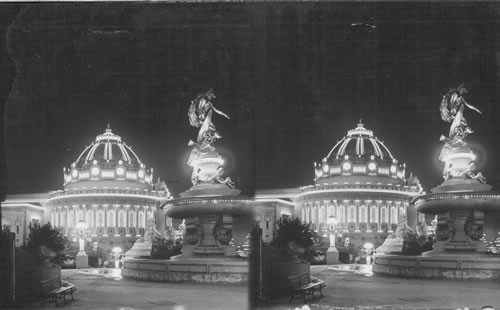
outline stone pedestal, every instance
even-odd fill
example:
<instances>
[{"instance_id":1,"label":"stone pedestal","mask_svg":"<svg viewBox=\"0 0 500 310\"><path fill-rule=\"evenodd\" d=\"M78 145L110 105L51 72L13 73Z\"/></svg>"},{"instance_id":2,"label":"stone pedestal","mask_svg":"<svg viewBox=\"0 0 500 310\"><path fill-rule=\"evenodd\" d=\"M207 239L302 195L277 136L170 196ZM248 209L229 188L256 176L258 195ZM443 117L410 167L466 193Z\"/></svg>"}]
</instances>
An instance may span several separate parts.
<instances>
[{"instance_id":1,"label":"stone pedestal","mask_svg":"<svg viewBox=\"0 0 500 310\"><path fill-rule=\"evenodd\" d=\"M86 251L79 251L77 255L76 256L76 269L88 268L89 267L88 262L88 255L84 252Z\"/></svg>"},{"instance_id":2,"label":"stone pedestal","mask_svg":"<svg viewBox=\"0 0 500 310\"><path fill-rule=\"evenodd\" d=\"M328 266L329 265L335 264L339 264L340 263L339 258L339 253L336 247L329 247L326 253L326 258Z\"/></svg>"},{"instance_id":3,"label":"stone pedestal","mask_svg":"<svg viewBox=\"0 0 500 310\"><path fill-rule=\"evenodd\" d=\"M224 255L224 248L216 241L214 232L215 230L215 226L220 222L220 217L215 215L203 215L198 217L198 223L201 227L201 237L198 245L194 248L193 253L196 255Z\"/></svg>"}]
</instances>

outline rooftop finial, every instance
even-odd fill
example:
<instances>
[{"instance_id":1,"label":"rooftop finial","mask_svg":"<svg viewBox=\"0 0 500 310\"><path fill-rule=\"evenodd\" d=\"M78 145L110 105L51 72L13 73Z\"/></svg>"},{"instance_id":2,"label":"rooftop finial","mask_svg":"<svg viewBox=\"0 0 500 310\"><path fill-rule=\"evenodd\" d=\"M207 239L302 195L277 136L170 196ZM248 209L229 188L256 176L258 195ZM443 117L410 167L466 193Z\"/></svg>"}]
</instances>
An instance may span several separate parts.
<instances>
[{"instance_id":1,"label":"rooftop finial","mask_svg":"<svg viewBox=\"0 0 500 310\"><path fill-rule=\"evenodd\" d=\"M362 122L362 118L360 118L358 123L357 126L359 127L363 127L364 125Z\"/></svg>"},{"instance_id":2,"label":"rooftop finial","mask_svg":"<svg viewBox=\"0 0 500 310\"><path fill-rule=\"evenodd\" d=\"M111 132L110 123L108 119L107 126L107 127L105 131L107 132Z\"/></svg>"}]
</instances>

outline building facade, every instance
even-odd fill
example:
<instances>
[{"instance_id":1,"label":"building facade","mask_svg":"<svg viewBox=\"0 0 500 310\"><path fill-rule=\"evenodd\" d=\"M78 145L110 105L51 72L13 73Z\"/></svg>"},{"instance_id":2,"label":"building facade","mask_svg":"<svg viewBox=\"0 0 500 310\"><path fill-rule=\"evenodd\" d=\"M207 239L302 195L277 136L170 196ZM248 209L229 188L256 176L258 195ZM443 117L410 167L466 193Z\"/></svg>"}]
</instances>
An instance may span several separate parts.
<instances>
[{"instance_id":1,"label":"building facade","mask_svg":"<svg viewBox=\"0 0 500 310\"><path fill-rule=\"evenodd\" d=\"M410 199L422 193L422 189L416 177L411 176L407 179L405 163L401 165L386 146L369 130L360 122L355 129L349 130L345 136L335 145L319 164L315 163L315 174L314 185L302 187L296 199L298 216L304 221L311 224L317 232L324 233L333 229L339 238L349 237L355 245L362 246L367 242L371 242L376 246L380 245L387 236L395 230L400 214L407 214L410 222L417 223L417 213L410 205ZM335 221L336 225L331 227Z\"/></svg>"},{"instance_id":2,"label":"building facade","mask_svg":"<svg viewBox=\"0 0 500 310\"><path fill-rule=\"evenodd\" d=\"M49 198L47 202L48 219L54 226L63 228L65 235L74 236L78 234L77 224L84 223L86 237L98 242L105 248L119 247L125 251L130 248L135 240L143 235L148 219L153 218L164 226L166 221L162 210L158 209L159 203L171 198L165 184L153 184L153 169L146 166L132 149L117 135L108 127L104 133L100 135L86 148L69 168L64 168L64 189L49 193Z\"/></svg>"}]
</instances>

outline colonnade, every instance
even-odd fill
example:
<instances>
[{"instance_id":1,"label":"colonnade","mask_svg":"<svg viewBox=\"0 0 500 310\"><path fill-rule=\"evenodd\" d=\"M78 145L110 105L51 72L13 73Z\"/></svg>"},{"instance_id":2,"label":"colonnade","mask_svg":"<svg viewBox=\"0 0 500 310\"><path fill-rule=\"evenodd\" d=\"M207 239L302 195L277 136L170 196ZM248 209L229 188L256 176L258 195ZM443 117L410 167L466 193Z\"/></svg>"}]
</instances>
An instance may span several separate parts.
<instances>
[{"instance_id":1,"label":"colonnade","mask_svg":"<svg viewBox=\"0 0 500 310\"><path fill-rule=\"evenodd\" d=\"M93 204L91 205L77 205L51 206L51 222L55 227L63 227L65 234L70 234L76 227L78 222L82 221L86 224L87 232L93 235L101 234L107 234L109 228L113 228L114 234L118 234L118 228L124 228L127 235L131 233L131 228L134 228L136 234L138 234L140 228L145 228L148 219L156 217L156 206L140 205L104 204L101 205Z\"/></svg>"},{"instance_id":2,"label":"colonnade","mask_svg":"<svg viewBox=\"0 0 500 310\"><path fill-rule=\"evenodd\" d=\"M366 223L368 229L372 223L376 223L379 230L382 223L386 223L390 229L391 224L397 224L400 214L407 214L407 209L409 205L408 201L391 200L323 200L321 201L306 201L300 203L300 216L302 221L313 224L317 227L327 224L328 218L331 216L335 217L339 226L347 230L348 224L353 223L358 230L361 223Z\"/></svg>"}]
</instances>

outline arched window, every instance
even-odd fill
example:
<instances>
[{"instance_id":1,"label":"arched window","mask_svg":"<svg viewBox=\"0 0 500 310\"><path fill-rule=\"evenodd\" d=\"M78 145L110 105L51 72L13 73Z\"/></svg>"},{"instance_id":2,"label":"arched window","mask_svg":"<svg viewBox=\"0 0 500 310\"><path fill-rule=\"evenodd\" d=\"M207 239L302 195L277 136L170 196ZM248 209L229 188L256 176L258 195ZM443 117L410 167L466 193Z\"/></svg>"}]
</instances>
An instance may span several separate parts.
<instances>
[{"instance_id":1,"label":"arched window","mask_svg":"<svg viewBox=\"0 0 500 310\"><path fill-rule=\"evenodd\" d=\"M326 223L325 217L326 219L325 212L325 206L320 206L319 219L319 224L323 224Z\"/></svg>"},{"instance_id":2,"label":"arched window","mask_svg":"<svg viewBox=\"0 0 500 310\"><path fill-rule=\"evenodd\" d=\"M385 206L381 208L381 221L382 223L386 223L388 222L387 215L387 209Z\"/></svg>"},{"instance_id":3,"label":"arched window","mask_svg":"<svg viewBox=\"0 0 500 310\"><path fill-rule=\"evenodd\" d=\"M378 223L377 211L377 207L375 206L371 206L371 211L370 222L373 223Z\"/></svg>"},{"instance_id":4,"label":"arched window","mask_svg":"<svg viewBox=\"0 0 500 310\"><path fill-rule=\"evenodd\" d=\"M67 227L66 225L66 221L67 217L66 219L67 214L66 210L65 210L61 212L61 226L65 228Z\"/></svg>"},{"instance_id":5,"label":"arched window","mask_svg":"<svg viewBox=\"0 0 500 310\"><path fill-rule=\"evenodd\" d=\"M68 222L69 220L68 227L75 227L74 215L74 211L72 209L70 212L69 210L69 215Z\"/></svg>"},{"instance_id":6,"label":"arched window","mask_svg":"<svg viewBox=\"0 0 500 310\"><path fill-rule=\"evenodd\" d=\"M115 227L115 212L114 210L110 210L108 211L108 215L107 222L108 220L107 226L110 227Z\"/></svg>"},{"instance_id":7,"label":"arched window","mask_svg":"<svg viewBox=\"0 0 500 310\"><path fill-rule=\"evenodd\" d=\"M345 210L344 206L340 206L339 209L339 215L338 213L339 217L338 222L341 223L345 223L346 221L345 214Z\"/></svg>"},{"instance_id":8,"label":"arched window","mask_svg":"<svg viewBox=\"0 0 500 310\"><path fill-rule=\"evenodd\" d=\"M360 222L368 223L367 218L367 213L366 206L361 206L360 209Z\"/></svg>"},{"instance_id":9,"label":"arched window","mask_svg":"<svg viewBox=\"0 0 500 310\"><path fill-rule=\"evenodd\" d=\"M335 211L335 207L331 205L328 208L328 217L332 216L336 216Z\"/></svg>"},{"instance_id":10,"label":"arched window","mask_svg":"<svg viewBox=\"0 0 500 310\"><path fill-rule=\"evenodd\" d=\"M125 212L124 210L120 210L119 213L119 225L117 226L121 227L125 227L126 225L126 221Z\"/></svg>"},{"instance_id":11,"label":"arched window","mask_svg":"<svg viewBox=\"0 0 500 310\"><path fill-rule=\"evenodd\" d=\"M396 223L398 222L397 218L398 220L396 209L397 208L393 206L390 210L391 210L391 223Z\"/></svg>"},{"instance_id":12,"label":"arched window","mask_svg":"<svg viewBox=\"0 0 500 310\"><path fill-rule=\"evenodd\" d=\"M104 227L104 211L102 210L98 210L97 213L97 226L100 227Z\"/></svg>"},{"instance_id":13,"label":"arched window","mask_svg":"<svg viewBox=\"0 0 500 310\"><path fill-rule=\"evenodd\" d=\"M129 227L133 227L137 226L135 224L135 213L134 211L130 211L129 214Z\"/></svg>"},{"instance_id":14,"label":"arched window","mask_svg":"<svg viewBox=\"0 0 500 310\"><path fill-rule=\"evenodd\" d=\"M78 210L77 215L77 222L83 221L85 220L83 212L83 210Z\"/></svg>"},{"instance_id":15,"label":"arched window","mask_svg":"<svg viewBox=\"0 0 500 310\"><path fill-rule=\"evenodd\" d=\"M138 226L139 228L144 227L145 227L144 220L144 211L139 211L138 220L139 221Z\"/></svg>"},{"instance_id":16,"label":"arched window","mask_svg":"<svg viewBox=\"0 0 500 310\"><path fill-rule=\"evenodd\" d=\"M87 227L94 227L93 222L94 222L93 219L93 212L92 210L88 210L86 214L86 223Z\"/></svg>"},{"instance_id":17,"label":"arched window","mask_svg":"<svg viewBox=\"0 0 500 310\"><path fill-rule=\"evenodd\" d=\"M349 222L351 223L356 222L356 216L355 211L356 211L354 206L349 206L348 213Z\"/></svg>"}]
</instances>

